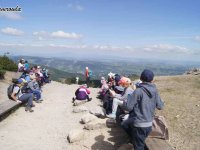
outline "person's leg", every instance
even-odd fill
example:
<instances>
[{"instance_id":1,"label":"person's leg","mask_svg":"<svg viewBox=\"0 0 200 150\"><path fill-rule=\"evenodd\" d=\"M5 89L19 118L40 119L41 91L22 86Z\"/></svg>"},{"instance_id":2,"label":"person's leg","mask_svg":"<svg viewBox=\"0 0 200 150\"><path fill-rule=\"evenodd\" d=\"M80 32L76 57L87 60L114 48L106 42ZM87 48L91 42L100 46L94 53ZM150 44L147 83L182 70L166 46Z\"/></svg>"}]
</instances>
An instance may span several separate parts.
<instances>
[{"instance_id":1,"label":"person's leg","mask_svg":"<svg viewBox=\"0 0 200 150\"><path fill-rule=\"evenodd\" d=\"M130 138L131 138L131 123L132 123L130 119L128 119L123 121L122 120L121 127L123 128Z\"/></svg>"},{"instance_id":2,"label":"person's leg","mask_svg":"<svg viewBox=\"0 0 200 150\"><path fill-rule=\"evenodd\" d=\"M132 135L132 141L134 149L135 150L144 150L145 146L145 141L150 132L151 132L152 128L153 127L142 127L144 128L138 127L133 127L132 125L132 131L131 129L132 133L131 131Z\"/></svg>"},{"instance_id":3,"label":"person's leg","mask_svg":"<svg viewBox=\"0 0 200 150\"><path fill-rule=\"evenodd\" d=\"M28 102L27 105L28 106L24 109L27 111L33 112L34 111L30 108L33 106L33 93L25 93L27 94L23 94L19 99L21 101L24 103L24 102Z\"/></svg>"},{"instance_id":4,"label":"person's leg","mask_svg":"<svg viewBox=\"0 0 200 150\"><path fill-rule=\"evenodd\" d=\"M107 117L112 118L116 118L116 114L118 105L121 105L119 106L123 105L123 101L118 100L120 99L114 98L113 101L112 108L112 112L109 116L108 114Z\"/></svg>"},{"instance_id":5,"label":"person's leg","mask_svg":"<svg viewBox=\"0 0 200 150\"><path fill-rule=\"evenodd\" d=\"M40 100L41 98L41 93L39 91L35 90L34 89L33 94L36 95L37 100Z\"/></svg>"},{"instance_id":6,"label":"person's leg","mask_svg":"<svg viewBox=\"0 0 200 150\"><path fill-rule=\"evenodd\" d=\"M93 98L89 98L89 95L85 96L88 98L85 98L89 101L93 100L91 99Z\"/></svg>"}]
</instances>

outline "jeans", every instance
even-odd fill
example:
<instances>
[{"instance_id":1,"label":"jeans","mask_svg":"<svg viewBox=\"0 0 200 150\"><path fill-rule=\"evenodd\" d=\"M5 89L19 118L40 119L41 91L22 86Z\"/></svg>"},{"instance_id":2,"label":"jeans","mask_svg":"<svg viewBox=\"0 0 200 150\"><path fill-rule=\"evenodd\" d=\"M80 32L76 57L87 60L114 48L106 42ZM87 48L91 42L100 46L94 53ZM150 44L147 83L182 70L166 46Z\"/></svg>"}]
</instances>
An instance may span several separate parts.
<instances>
[{"instance_id":1,"label":"jeans","mask_svg":"<svg viewBox=\"0 0 200 150\"><path fill-rule=\"evenodd\" d=\"M41 92L37 90L34 90L33 93L36 97L38 101L39 100L41 99Z\"/></svg>"},{"instance_id":2,"label":"jeans","mask_svg":"<svg viewBox=\"0 0 200 150\"><path fill-rule=\"evenodd\" d=\"M152 130L152 127L135 127L132 125L131 133L132 135L132 141L134 148L134 150L143 150L147 148L145 142L145 141L149 134Z\"/></svg>"},{"instance_id":3,"label":"jeans","mask_svg":"<svg viewBox=\"0 0 200 150\"><path fill-rule=\"evenodd\" d=\"M32 104L33 98L33 94L31 93L26 93L22 95L19 99L22 103L28 102L28 106L30 106L31 107L33 103Z\"/></svg>"}]
</instances>

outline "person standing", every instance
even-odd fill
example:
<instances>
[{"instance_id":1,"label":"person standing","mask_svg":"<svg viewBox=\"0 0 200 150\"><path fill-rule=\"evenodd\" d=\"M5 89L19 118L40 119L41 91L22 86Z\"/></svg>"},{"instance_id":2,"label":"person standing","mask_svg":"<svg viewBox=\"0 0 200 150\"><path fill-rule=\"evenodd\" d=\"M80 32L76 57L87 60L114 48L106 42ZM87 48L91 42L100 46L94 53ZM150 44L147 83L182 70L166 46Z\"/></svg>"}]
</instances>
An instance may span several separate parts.
<instances>
[{"instance_id":1,"label":"person standing","mask_svg":"<svg viewBox=\"0 0 200 150\"><path fill-rule=\"evenodd\" d=\"M129 118L123 122L122 121L122 126L130 137L135 150L144 150L145 146L145 141L148 136L152 130L152 124L155 111L156 108L160 110L163 109L164 104L159 95L155 84L152 83L154 77L154 73L150 70L145 69L141 74L140 79L142 82L137 89L135 89L133 93L128 96L128 98L127 103L124 103L124 105L129 112Z\"/></svg>"},{"instance_id":2,"label":"person standing","mask_svg":"<svg viewBox=\"0 0 200 150\"><path fill-rule=\"evenodd\" d=\"M90 68L86 67L85 74L86 82L88 88L89 86L90 80L89 69Z\"/></svg>"}]
</instances>

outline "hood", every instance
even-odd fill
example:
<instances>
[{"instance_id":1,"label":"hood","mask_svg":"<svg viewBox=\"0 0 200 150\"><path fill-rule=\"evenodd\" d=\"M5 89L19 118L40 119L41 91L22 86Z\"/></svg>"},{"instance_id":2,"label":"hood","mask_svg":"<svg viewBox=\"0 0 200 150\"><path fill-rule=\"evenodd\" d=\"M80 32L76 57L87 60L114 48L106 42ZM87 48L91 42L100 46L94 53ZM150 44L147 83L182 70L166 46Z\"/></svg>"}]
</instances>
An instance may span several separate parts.
<instances>
[{"instance_id":1,"label":"hood","mask_svg":"<svg viewBox=\"0 0 200 150\"><path fill-rule=\"evenodd\" d=\"M138 88L140 88L147 94L149 98L152 98L153 96L153 92L154 94L156 92L156 88L155 84L149 83L141 83Z\"/></svg>"}]
</instances>

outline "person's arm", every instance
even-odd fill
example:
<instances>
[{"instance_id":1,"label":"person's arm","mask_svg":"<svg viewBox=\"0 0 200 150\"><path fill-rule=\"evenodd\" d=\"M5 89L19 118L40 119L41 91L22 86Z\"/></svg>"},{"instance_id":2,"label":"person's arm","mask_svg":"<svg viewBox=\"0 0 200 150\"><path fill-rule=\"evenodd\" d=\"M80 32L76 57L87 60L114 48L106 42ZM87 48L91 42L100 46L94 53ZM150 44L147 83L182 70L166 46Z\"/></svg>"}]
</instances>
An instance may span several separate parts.
<instances>
[{"instance_id":1,"label":"person's arm","mask_svg":"<svg viewBox=\"0 0 200 150\"><path fill-rule=\"evenodd\" d=\"M134 106L137 102L139 96L137 91L135 91L131 94L128 94L127 101L128 102L124 101L123 105L124 105L126 110L130 111L133 110Z\"/></svg>"},{"instance_id":2,"label":"person's arm","mask_svg":"<svg viewBox=\"0 0 200 150\"><path fill-rule=\"evenodd\" d=\"M18 91L16 92L15 88L14 90L13 88L13 93L11 95L12 99L17 102L21 103L21 101L19 101L17 97L14 95L16 95ZM16 88L19 90L21 89Z\"/></svg>"},{"instance_id":3,"label":"person's arm","mask_svg":"<svg viewBox=\"0 0 200 150\"><path fill-rule=\"evenodd\" d=\"M162 110L164 106L164 103L161 99L158 93L156 95L156 108L160 110Z\"/></svg>"}]
</instances>

